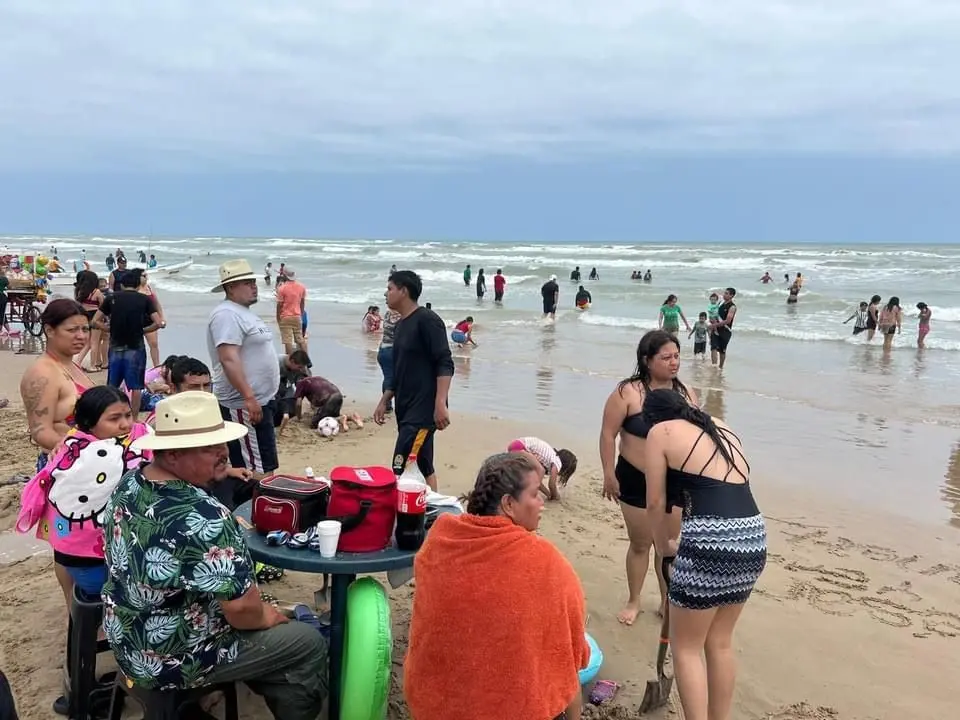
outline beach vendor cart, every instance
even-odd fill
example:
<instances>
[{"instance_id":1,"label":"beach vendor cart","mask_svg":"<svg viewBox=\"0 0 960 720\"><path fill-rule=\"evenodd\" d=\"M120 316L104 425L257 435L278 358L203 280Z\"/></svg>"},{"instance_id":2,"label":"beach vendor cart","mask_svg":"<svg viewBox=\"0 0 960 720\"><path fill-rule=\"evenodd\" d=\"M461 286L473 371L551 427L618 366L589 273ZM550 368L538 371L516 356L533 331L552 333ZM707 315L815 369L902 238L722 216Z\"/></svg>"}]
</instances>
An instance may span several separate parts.
<instances>
[{"instance_id":1,"label":"beach vendor cart","mask_svg":"<svg viewBox=\"0 0 960 720\"><path fill-rule=\"evenodd\" d=\"M38 339L42 334L41 310L39 306L46 302L47 288L45 265L37 265L34 255L5 255L0 258L0 265L8 280L6 317L10 327L21 322L25 332Z\"/></svg>"}]
</instances>

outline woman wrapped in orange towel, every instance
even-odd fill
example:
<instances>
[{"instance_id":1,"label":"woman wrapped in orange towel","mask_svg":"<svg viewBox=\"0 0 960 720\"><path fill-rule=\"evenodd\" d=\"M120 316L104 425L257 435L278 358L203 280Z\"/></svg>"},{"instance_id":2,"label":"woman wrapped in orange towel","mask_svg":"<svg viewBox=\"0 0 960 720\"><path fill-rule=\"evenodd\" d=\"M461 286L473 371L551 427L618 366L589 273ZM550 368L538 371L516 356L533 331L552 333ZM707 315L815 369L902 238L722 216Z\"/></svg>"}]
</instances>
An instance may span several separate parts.
<instances>
[{"instance_id":1,"label":"woman wrapped in orange towel","mask_svg":"<svg viewBox=\"0 0 960 720\"><path fill-rule=\"evenodd\" d=\"M483 463L467 503L467 513L459 516L443 515L437 519L415 561L416 589L404 675L405 695L413 718L417 720L551 720L555 718L578 720L581 716L581 694L578 671L588 664L590 652L585 639L585 603L581 584L571 565L551 542L535 534L544 503L539 491L545 470L538 460L527 452L493 455Z\"/></svg>"}]
</instances>

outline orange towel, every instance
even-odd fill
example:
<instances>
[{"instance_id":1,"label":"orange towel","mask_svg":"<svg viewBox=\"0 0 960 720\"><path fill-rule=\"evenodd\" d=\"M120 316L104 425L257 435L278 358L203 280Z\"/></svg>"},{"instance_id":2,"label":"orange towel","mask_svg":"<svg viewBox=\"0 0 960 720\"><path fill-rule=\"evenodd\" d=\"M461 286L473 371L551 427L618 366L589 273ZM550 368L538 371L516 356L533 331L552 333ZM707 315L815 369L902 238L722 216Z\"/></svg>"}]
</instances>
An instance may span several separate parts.
<instances>
[{"instance_id":1,"label":"orange towel","mask_svg":"<svg viewBox=\"0 0 960 720\"><path fill-rule=\"evenodd\" d=\"M405 696L414 720L551 720L563 712L580 689L578 670L587 665L590 652L585 640L585 600L580 582L570 563L550 542L501 517L440 516L415 560L416 587L404 681Z\"/></svg>"}]
</instances>

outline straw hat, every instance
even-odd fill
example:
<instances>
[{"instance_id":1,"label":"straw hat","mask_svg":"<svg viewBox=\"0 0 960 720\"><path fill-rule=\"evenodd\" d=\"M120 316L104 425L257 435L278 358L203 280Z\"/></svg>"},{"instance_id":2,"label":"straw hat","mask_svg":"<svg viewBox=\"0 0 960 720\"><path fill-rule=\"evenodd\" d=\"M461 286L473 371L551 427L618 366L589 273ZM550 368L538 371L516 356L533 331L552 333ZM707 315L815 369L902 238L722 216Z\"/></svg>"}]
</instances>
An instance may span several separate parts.
<instances>
[{"instance_id":1,"label":"straw hat","mask_svg":"<svg viewBox=\"0 0 960 720\"><path fill-rule=\"evenodd\" d=\"M211 292L215 293L223 290L223 286L235 282L249 280L257 280L259 276L254 273L248 261L244 259L229 260L219 266L219 284L212 288Z\"/></svg>"},{"instance_id":2,"label":"straw hat","mask_svg":"<svg viewBox=\"0 0 960 720\"><path fill-rule=\"evenodd\" d=\"M131 444L135 449L156 450L168 450L206 447L240 439L249 433L247 427L238 423L223 421L217 399L212 393L197 391L186 391L161 400L156 407L155 431L136 440Z\"/></svg>"}]
</instances>

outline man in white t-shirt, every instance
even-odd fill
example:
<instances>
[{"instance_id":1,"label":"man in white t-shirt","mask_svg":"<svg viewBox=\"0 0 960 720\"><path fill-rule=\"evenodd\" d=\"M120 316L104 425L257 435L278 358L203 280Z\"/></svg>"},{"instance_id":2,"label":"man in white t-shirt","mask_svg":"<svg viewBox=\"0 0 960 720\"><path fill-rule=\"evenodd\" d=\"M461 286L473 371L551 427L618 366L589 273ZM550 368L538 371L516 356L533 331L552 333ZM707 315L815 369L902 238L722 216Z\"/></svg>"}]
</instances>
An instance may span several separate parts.
<instances>
[{"instance_id":1,"label":"man in white t-shirt","mask_svg":"<svg viewBox=\"0 0 960 720\"><path fill-rule=\"evenodd\" d=\"M272 331L251 308L258 300L257 277L246 260L232 260L219 267L220 282L211 292L225 292L225 299L212 312L208 326L208 346L213 372L212 383L224 420L240 423L250 428L248 435L241 440L228 443L232 467L246 467L258 478L277 470L278 462L274 422L275 398L280 381L278 356L274 344ZM219 487L230 483L225 481L217 486L216 494L230 509L250 498L252 486Z\"/></svg>"}]
</instances>

